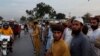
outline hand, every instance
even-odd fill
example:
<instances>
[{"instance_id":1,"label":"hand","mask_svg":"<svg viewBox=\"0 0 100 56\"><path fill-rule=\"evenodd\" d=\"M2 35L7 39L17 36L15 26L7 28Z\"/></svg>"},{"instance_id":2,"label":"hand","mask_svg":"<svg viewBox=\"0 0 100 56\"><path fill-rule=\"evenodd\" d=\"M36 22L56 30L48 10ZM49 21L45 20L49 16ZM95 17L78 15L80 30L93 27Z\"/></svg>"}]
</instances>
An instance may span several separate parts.
<instances>
[{"instance_id":1,"label":"hand","mask_svg":"<svg viewBox=\"0 0 100 56\"><path fill-rule=\"evenodd\" d=\"M96 47L100 49L100 38L97 38L95 42L95 47Z\"/></svg>"}]
</instances>

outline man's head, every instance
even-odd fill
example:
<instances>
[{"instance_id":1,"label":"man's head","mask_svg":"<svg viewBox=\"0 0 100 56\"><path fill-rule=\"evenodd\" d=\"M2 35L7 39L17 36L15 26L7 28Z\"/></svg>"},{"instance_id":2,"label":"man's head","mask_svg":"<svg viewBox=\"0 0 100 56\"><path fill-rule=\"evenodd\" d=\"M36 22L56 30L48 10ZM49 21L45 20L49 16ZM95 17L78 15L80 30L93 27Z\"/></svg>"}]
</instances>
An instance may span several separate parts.
<instances>
[{"instance_id":1,"label":"man's head","mask_svg":"<svg viewBox=\"0 0 100 56\"><path fill-rule=\"evenodd\" d=\"M68 22L64 22L63 25L66 29L68 26Z\"/></svg>"},{"instance_id":2,"label":"man's head","mask_svg":"<svg viewBox=\"0 0 100 56\"><path fill-rule=\"evenodd\" d=\"M86 36L88 32L88 26L86 25L84 25L82 31Z\"/></svg>"},{"instance_id":3,"label":"man's head","mask_svg":"<svg viewBox=\"0 0 100 56\"><path fill-rule=\"evenodd\" d=\"M92 29L95 30L98 28L99 24L99 19L95 17L90 19L90 24Z\"/></svg>"},{"instance_id":4,"label":"man's head","mask_svg":"<svg viewBox=\"0 0 100 56\"><path fill-rule=\"evenodd\" d=\"M35 21L35 22L32 23L35 25L37 25L39 23Z\"/></svg>"},{"instance_id":5,"label":"man's head","mask_svg":"<svg viewBox=\"0 0 100 56\"><path fill-rule=\"evenodd\" d=\"M9 28L9 24L5 23L3 26L4 29L8 29Z\"/></svg>"},{"instance_id":6,"label":"man's head","mask_svg":"<svg viewBox=\"0 0 100 56\"><path fill-rule=\"evenodd\" d=\"M62 25L55 24L57 25L52 25L51 27L53 34L54 39L55 41L59 41L62 37L63 32L64 30L64 26Z\"/></svg>"},{"instance_id":7,"label":"man's head","mask_svg":"<svg viewBox=\"0 0 100 56\"><path fill-rule=\"evenodd\" d=\"M72 27L72 23L73 21L74 20L70 19L67 21L68 25L67 25L70 29Z\"/></svg>"},{"instance_id":8,"label":"man's head","mask_svg":"<svg viewBox=\"0 0 100 56\"><path fill-rule=\"evenodd\" d=\"M46 25L50 25L49 24L48 20L47 22L45 22Z\"/></svg>"},{"instance_id":9,"label":"man's head","mask_svg":"<svg viewBox=\"0 0 100 56\"><path fill-rule=\"evenodd\" d=\"M0 30L2 28L2 24L0 24Z\"/></svg>"},{"instance_id":10,"label":"man's head","mask_svg":"<svg viewBox=\"0 0 100 56\"><path fill-rule=\"evenodd\" d=\"M81 31L83 26L83 22L82 18L79 19L75 18L77 19L73 20L72 25L72 34L74 35L78 35Z\"/></svg>"}]
</instances>

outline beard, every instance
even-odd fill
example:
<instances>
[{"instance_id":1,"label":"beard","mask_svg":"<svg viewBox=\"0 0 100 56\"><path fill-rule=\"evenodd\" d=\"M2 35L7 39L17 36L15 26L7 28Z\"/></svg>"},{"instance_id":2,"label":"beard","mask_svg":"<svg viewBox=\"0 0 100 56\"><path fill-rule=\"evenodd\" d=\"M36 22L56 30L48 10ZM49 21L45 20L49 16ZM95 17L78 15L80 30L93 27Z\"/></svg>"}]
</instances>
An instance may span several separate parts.
<instances>
[{"instance_id":1,"label":"beard","mask_svg":"<svg viewBox=\"0 0 100 56\"><path fill-rule=\"evenodd\" d=\"M91 26L92 29L95 30L98 28L98 25L94 26Z\"/></svg>"},{"instance_id":2,"label":"beard","mask_svg":"<svg viewBox=\"0 0 100 56\"><path fill-rule=\"evenodd\" d=\"M81 29L77 29L79 30L72 30L72 35L76 35L75 36L79 34L81 31Z\"/></svg>"}]
</instances>

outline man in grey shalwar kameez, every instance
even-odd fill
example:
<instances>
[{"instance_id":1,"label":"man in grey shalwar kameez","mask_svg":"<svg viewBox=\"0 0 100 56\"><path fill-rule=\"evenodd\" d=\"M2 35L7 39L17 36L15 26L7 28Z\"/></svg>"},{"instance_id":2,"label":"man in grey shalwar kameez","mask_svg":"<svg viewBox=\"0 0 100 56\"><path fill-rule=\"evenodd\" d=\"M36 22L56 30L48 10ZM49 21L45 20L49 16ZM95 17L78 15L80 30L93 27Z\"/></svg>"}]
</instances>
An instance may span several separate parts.
<instances>
[{"instance_id":1,"label":"man in grey shalwar kameez","mask_svg":"<svg viewBox=\"0 0 100 56\"><path fill-rule=\"evenodd\" d=\"M88 37L84 35L81 31L83 26L83 22L82 18L76 18L72 23L72 36L73 36L70 47L71 56L91 56L91 53L89 52L90 50L90 44L88 40L86 38Z\"/></svg>"}]
</instances>

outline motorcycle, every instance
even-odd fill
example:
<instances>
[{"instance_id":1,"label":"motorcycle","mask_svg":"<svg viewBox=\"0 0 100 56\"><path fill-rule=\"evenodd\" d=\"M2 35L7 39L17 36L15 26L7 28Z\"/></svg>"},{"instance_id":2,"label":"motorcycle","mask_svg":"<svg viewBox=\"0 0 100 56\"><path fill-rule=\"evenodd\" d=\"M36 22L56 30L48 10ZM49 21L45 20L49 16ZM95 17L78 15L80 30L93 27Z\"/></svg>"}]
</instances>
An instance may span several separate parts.
<instances>
[{"instance_id":1,"label":"motorcycle","mask_svg":"<svg viewBox=\"0 0 100 56\"><path fill-rule=\"evenodd\" d=\"M7 56L8 50L8 42L10 41L10 37L12 36L4 35L0 35L1 49L0 47L1 55L3 56Z\"/></svg>"}]
</instances>

